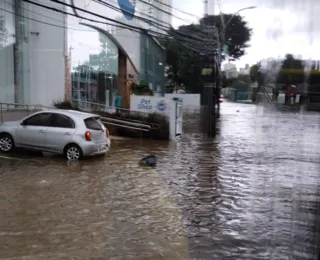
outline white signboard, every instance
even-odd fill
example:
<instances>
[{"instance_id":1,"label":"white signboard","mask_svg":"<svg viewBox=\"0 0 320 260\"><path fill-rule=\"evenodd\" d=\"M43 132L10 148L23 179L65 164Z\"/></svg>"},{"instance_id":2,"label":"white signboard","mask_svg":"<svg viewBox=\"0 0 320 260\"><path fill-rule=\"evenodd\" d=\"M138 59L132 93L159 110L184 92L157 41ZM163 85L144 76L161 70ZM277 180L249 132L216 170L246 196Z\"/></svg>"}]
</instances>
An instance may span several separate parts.
<instances>
[{"instance_id":1,"label":"white signboard","mask_svg":"<svg viewBox=\"0 0 320 260\"><path fill-rule=\"evenodd\" d=\"M168 115L169 111L169 103L167 99L162 97L146 96L141 96L131 95L130 100L130 110L151 113L157 113L164 114Z\"/></svg>"}]
</instances>

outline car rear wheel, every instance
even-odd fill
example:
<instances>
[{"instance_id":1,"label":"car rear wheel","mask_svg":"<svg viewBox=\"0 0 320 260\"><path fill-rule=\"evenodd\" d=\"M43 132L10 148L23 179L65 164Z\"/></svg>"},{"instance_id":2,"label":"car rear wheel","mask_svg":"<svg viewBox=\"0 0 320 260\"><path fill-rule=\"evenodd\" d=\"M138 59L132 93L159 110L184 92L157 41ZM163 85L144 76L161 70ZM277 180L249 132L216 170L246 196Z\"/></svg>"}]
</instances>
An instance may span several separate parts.
<instances>
[{"instance_id":1,"label":"car rear wheel","mask_svg":"<svg viewBox=\"0 0 320 260\"><path fill-rule=\"evenodd\" d=\"M13 150L14 146L14 142L12 137L10 136L12 135L6 134L0 134L0 152L7 153L11 152Z\"/></svg>"},{"instance_id":2,"label":"car rear wheel","mask_svg":"<svg viewBox=\"0 0 320 260\"><path fill-rule=\"evenodd\" d=\"M78 145L74 144L71 144L67 146L64 153L65 157L68 161L76 161L81 159L82 157L82 151L80 147Z\"/></svg>"}]
</instances>

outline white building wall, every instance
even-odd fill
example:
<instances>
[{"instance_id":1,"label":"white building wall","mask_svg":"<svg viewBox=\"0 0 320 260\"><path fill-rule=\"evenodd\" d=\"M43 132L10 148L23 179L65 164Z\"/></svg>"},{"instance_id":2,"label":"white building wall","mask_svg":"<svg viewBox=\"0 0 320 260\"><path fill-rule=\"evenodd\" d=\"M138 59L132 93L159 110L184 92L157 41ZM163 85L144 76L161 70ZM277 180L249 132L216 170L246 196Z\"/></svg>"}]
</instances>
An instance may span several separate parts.
<instances>
[{"instance_id":1,"label":"white building wall","mask_svg":"<svg viewBox=\"0 0 320 260\"><path fill-rule=\"evenodd\" d=\"M48 106L52 105L54 101L61 101L64 99L65 89L65 59L67 42L66 35L66 16L63 14L29 4L31 5L28 5L29 17L34 20L29 20L29 30L30 34L29 39L29 53L30 75L30 104L40 104ZM64 6L44 0L40 1L48 6L50 6L64 10L66 10Z\"/></svg>"}]
</instances>

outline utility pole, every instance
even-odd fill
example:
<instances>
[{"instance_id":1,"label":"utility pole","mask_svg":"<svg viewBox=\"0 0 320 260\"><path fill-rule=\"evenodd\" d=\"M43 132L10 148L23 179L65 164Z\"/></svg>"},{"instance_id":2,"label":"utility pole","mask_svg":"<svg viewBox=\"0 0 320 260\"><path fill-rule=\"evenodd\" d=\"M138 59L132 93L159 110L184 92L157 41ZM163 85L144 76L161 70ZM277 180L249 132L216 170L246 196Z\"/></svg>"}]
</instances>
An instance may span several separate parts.
<instances>
[{"instance_id":1,"label":"utility pole","mask_svg":"<svg viewBox=\"0 0 320 260\"><path fill-rule=\"evenodd\" d=\"M219 113L218 101L218 93L219 83L218 79L220 70L219 68L220 64L220 48L218 31L214 24L210 24L208 20L208 15L209 5L212 5L214 11L214 2L210 0L204 0L205 8L205 16L204 20L203 29L207 37L204 41L205 45L204 49L205 59L205 63L202 74L204 81L204 86L202 96L203 113L202 119L203 123L203 127L205 131L209 137L215 137L216 133L216 126L217 120Z\"/></svg>"}]
</instances>

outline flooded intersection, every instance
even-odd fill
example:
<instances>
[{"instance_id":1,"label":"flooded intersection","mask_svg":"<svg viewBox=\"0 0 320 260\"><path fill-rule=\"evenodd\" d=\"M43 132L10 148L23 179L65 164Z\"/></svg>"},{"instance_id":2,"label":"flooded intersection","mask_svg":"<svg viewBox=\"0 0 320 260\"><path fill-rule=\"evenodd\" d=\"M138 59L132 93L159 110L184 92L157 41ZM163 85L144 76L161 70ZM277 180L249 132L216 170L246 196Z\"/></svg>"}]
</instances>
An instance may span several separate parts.
<instances>
[{"instance_id":1,"label":"flooded intersection","mask_svg":"<svg viewBox=\"0 0 320 260\"><path fill-rule=\"evenodd\" d=\"M276 112L272 109L248 105L225 103L222 107L220 133L214 141L206 138L199 131L199 117L195 115L184 119L184 133L181 140L175 143L132 140L114 140L108 156L83 161L75 164L68 164L61 158L30 156L14 159L0 159L1 172L0 177L1 184L0 201L2 212L0 216L0 259L188 259L317 259L318 228L320 155L319 134L319 115L310 113L293 114ZM138 159L150 152L156 154L159 162L156 168L138 167Z\"/></svg>"}]
</instances>

